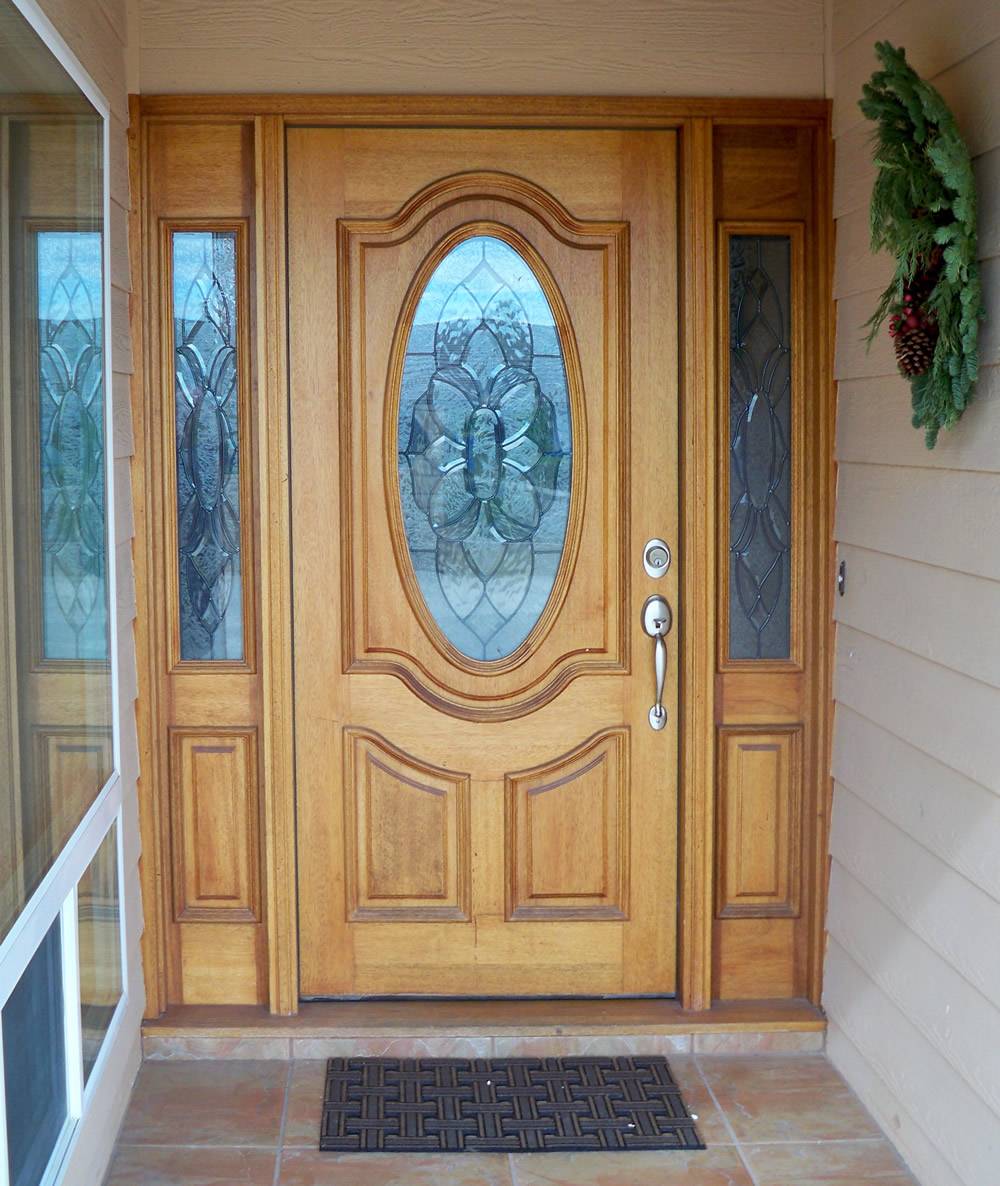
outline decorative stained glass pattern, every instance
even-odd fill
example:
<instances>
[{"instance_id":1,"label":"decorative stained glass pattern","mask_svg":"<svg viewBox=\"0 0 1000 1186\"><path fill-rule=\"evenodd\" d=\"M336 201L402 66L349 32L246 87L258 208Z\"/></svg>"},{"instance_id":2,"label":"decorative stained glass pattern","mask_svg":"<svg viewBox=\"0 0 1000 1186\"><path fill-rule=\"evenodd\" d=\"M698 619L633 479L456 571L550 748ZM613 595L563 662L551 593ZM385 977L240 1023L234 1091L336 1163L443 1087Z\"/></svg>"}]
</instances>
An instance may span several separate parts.
<instances>
[{"instance_id":1,"label":"decorative stained glass pattern","mask_svg":"<svg viewBox=\"0 0 1000 1186\"><path fill-rule=\"evenodd\" d=\"M39 402L42 594L42 653L46 660L107 660L108 654L105 508L102 277L102 236L97 230L40 230L35 233Z\"/></svg>"},{"instance_id":2,"label":"decorative stained glass pattern","mask_svg":"<svg viewBox=\"0 0 1000 1186\"><path fill-rule=\"evenodd\" d=\"M565 542L571 475L571 419L563 351L551 307L529 263L511 246L495 236L475 236L460 242L441 260L420 297L409 336L402 377L398 431L402 509L411 560L426 605L445 636L461 653L477 660L498 660L512 653L525 640L542 613L552 591Z\"/></svg>"},{"instance_id":3,"label":"decorative stained glass pattern","mask_svg":"<svg viewBox=\"0 0 1000 1186\"><path fill-rule=\"evenodd\" d=\"M729 656L734 659L786 659L790 656L791 438L791 242L788 236L734 236L729 240L730 356L730 549Z\"/></svg>"},{"instance_id":4,"label":"decorative stained glass pattern","mask_svg":"<svg viewBox=\"0 0 1000 1186\"><path fill-rule=\"evenodd\" d=\"M237 243L235 231L196 231L173 232L173 290L181 659L186 660L240 660L244 657L240 537L237 317Z\"/></svg>"}]
</instances>

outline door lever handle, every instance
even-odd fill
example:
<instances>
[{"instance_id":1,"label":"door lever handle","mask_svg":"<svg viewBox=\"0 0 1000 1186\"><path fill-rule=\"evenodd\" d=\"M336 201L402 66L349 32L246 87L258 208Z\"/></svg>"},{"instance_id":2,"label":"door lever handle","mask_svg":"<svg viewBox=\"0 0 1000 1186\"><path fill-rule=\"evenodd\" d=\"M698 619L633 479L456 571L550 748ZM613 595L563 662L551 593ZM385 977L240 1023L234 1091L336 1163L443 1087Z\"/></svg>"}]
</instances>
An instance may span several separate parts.
<instances>
[{"instance_id":1,"label":"door lever handle","mask_svg":"<svg viewBox=\"0 0 1000 1186\"><path fill-rule=\"evenodd\" d=\"M672 613L666 600L661 595L651 595L644 604L642 611L642 625L646 634L653 639L654 653L655 701L650 709L648 718L651 727L658 732L666 726L667 715L663 703L663 698L667 667L667 652L665 637L672 627Z\"/></svg>"}]
</instances>

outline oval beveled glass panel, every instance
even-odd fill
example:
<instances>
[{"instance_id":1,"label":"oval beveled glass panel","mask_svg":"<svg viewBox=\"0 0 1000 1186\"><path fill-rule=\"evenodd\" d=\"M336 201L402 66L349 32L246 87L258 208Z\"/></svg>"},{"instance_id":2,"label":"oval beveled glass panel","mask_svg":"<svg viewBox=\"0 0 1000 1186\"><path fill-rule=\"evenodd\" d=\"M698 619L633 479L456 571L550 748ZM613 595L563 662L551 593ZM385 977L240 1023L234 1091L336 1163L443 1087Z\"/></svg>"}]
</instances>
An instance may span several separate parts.
<instances>
[{"instance_id":1,"label":"oval beveled glass panel","mask_svg":"<svg viewBox=\"0 0 1000 1186\"><path fill-rule=\"evenodd\" d=\"M510 655L524 642L539 619L552 593L566 538L571 476L572 425L562 344L550 304L528 261L512 246L497 237L482 235L463 240L447 253L432 273L416 305L402 370L398 424L399 472L403 522L410 558L426 607L445 637L462 654L478 661L495 661Z\"/></svg>"}]
</instances>

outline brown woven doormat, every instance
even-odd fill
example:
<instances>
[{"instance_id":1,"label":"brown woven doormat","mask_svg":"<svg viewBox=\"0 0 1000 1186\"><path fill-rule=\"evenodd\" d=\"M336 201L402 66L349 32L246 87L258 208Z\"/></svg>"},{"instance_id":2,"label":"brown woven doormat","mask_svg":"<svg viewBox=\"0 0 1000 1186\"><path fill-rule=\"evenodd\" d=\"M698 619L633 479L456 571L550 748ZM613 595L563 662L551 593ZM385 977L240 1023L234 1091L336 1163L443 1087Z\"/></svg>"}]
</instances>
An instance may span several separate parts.
<instances>
[{"instance_id":1,"label":"brown woven doormat","mask_svg":"<svg viewBox=\"0 0 1000 1186\"><path fill-rule=\"evenodd\" d=\"M658 1056L489 1059L439 1059L337 1058L328 1061L320 1150L364 1152L514 1152L700 1149L704 1147L665 1058Z\"/></svg>"}]
</instances>

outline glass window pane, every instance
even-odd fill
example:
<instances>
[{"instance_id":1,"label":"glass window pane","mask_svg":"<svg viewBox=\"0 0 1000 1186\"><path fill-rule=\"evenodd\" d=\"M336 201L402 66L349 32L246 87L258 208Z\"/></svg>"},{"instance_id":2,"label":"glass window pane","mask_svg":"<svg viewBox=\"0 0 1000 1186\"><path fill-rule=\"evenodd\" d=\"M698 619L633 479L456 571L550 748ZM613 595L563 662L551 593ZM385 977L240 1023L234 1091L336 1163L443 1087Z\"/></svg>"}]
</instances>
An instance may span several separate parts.
<instances>
[{"instance_id":1,"label":"glass window pane","mask_svg":"<svg viewBox=\"0 0 1000 1186\"><path fill-rule=\"evenodd\" d=\"M41 1180L67 1118L66 1065L62 983L60 923L58 917L2 1010L4 1075L9 1167L11 1186L36 1186Z\"/></svg>"},{"instance_id":2,"label":"glass window pane","mask_svg":"<svg viewBox=\"0 0 1000 1186\"><path fill-rule=\"evenodd\" d=\"M791 245L789 236L733 236L729 240L730 360L730 498L729 657L733 659L786 659L790 657L791 441Z\"/></svg>"},{"instance_id":3,"label":"glass window pane","mask_svg":"<svg viewBox=\"0 0 1000 1186\"><path fill-rule=\"evenodd\" d=\"M89 1078L122 992L120 921L117 850L117 827L112 827L78 885L79 952L84 1070L85 1081Z\"/></svg>"},{"instance_id":4,"label":"glass window pane","mask_svg":"<svg viewBox=\"0 0 1000 1186\"><path fill-rule=\"evenodd\" d=\"M402 510L410 557L426 605L445 636L463 654L478 660L496 660L511 654L525 640L543 612L554 585L565 542L570 491L572 425L562 346L552 310L540 282L525 259L510 245L497 237L477 236L462 241L443 258L428 281L415 310L402 373L398 430Z\"/></svg>"},{"instance_id":5,"label":"glass window pane","mask_svg":"<svg viewBox=\"0 0 1000 1186\"><path fill-rule=\"evenodd\" d=\"M181 658L185 660L240 660L244 657L240 535L237 312L237 237L234 231L216 232L198 230L173 233L173 297Z\"/></svg>"},{"instance_id":6,"label":"glass window pane","mask_svg":"<svg viewBox=\"0 0 1000 1186\"><path fill-rule=\"evenodd\" d=\"M35 232L40 467L43 622L42 654L45 659L108 659L104 521L102 247L100 231L78 229L40 230Z\"/></svg>"},{"instance_id":7,"label":"glass window pane","mask_svg":"<svg viewBox=\"0 0 1000 1186\"><path fill-rule=\"evenodd\" d=\"M105 477L106 470L103 278L103 122L25 20L2 0L6 16L0 28L0 75L5 83L0 205L4 218L0 305L0 475L0 559L0 863L0 939L5 934L111 775L113 757Z\"/></svg>"}]
</instances>

